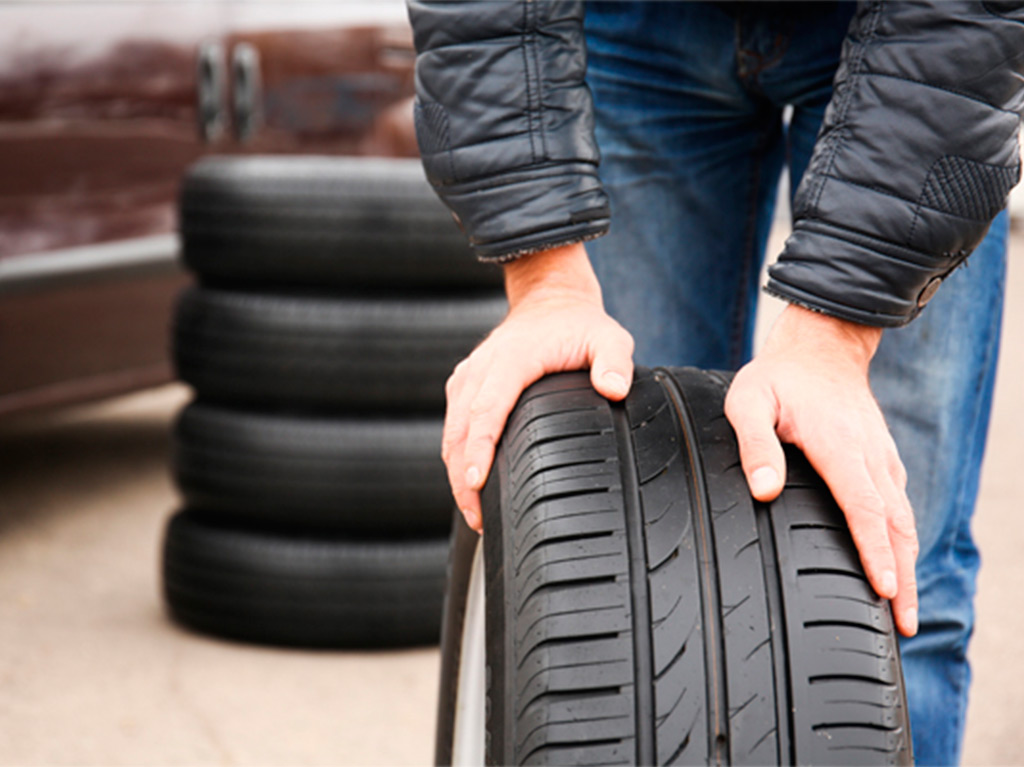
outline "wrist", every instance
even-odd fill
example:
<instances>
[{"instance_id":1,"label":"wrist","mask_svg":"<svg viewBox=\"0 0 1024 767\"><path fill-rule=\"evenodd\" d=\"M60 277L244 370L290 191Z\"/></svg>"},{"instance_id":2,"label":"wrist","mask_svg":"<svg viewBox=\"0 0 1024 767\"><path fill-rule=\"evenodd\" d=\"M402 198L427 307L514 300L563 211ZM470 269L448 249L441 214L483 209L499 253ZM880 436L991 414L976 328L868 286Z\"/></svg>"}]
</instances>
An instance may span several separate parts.
<instances>
[{"instance_id":1,"label":"wrist","mask_svg":"<svg viewBox=\"0 0 1024 767\"><path fill-rule=\"evenodd\" d=\"M865 325L811 310L796 304L790 304L785 308L773 327L765 344L766 348L785 349L798 347L806 350L810 353L831 356L837 352L866 370L878 347L883 333L882 328Z\"/></svg>"},{"instance_id":2,"label":"wrist","mask_svg":"<svg viewBox=\"0 0 1024 767\"><path fill-rule=\"evenodd\" d=\"M514 307L528 299L540 299L548 296L563 297L570 295L602 305L601 290L582 242L541 251L524 256L504 266L505 286L510 307Z\"/></svg>"}]
</instances>

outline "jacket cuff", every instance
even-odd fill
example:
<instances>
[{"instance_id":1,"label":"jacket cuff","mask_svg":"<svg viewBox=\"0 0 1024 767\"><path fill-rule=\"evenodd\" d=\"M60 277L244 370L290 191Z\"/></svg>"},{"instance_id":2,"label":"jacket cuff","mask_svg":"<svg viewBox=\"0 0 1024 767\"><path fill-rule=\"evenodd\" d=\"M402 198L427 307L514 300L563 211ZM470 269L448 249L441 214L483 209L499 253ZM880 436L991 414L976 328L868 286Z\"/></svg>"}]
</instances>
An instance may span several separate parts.
<instances>
[{"instance_id":1,"label":"jacket cuff","mask_svg":"<svg viewBox=\"0 0 1024 767\"><path fill-rule=\"evenodd\" d=\"M937 257L827 223L821 220L805 220L798 223L777 263L769 269L769 279L765 289L771 295L839 318L877 327L897 327L905 325L915 318L936 293L942 281L964 261L968 251L958 251Z\"/></svg>"},{"instance_id":2,"label":"jacket cuff","mask_svg":"<svg viewBox=\"0 0 1024 767\"><path fill-rule=\"evenodd\" d=\"M525 254L557 246L595 238L607 232L610 221L609 203L593 164L581 163L567 165L563 164L504 174L478 182L464 182L437 187L437 191L451 209L456 220L469 238L470 247L481 261L506 262Z\"/></svg>"}]
</instances>

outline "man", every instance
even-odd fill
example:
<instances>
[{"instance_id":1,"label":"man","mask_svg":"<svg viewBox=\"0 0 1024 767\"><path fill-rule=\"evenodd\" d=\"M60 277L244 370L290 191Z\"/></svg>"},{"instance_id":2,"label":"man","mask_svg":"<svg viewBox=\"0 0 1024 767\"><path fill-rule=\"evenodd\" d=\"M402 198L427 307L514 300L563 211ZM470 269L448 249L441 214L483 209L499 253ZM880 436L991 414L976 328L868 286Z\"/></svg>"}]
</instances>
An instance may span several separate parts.
<instances>
[{"instance_id":1,"label":"man","mask_svg":"<svg viewBox=\"0 0 1024 767\"><path fill-rule=\"evenodd\" d=\"M1024 100L1024 8L1021 3L807 4L590 3L559 2L439 3L409 2L417 46L417 131L428 177L464 228L479 258L504 264L510 311L505 321L452 373L443 451L455 497L469 524L480 530L479 497L504 421L522 390L545 373L589 367L596 391L616 401L626 396L635 361L734 368L749 360L757 285L781 166L788 164L794 188L794 229L766 288L789 302L758 355L738 372L725 404L753 496L768 501L780 493L786 472L779 439L798 445L825 479L845 514L871 583L892 604L903 645L916 755L920 764L952 764L959 758L968 676L966 658L977 557L969 530L994 376L1005 252L1005 214L988 230L1019 177L1018 133ZM923 544L921 561L905 468L869 385L870 378L910 469L910 492ZM881 332L908 324L938 294L933 306L905 330ZM971 269L957 269L972 252Z\"/></svg>"}]
</instances>

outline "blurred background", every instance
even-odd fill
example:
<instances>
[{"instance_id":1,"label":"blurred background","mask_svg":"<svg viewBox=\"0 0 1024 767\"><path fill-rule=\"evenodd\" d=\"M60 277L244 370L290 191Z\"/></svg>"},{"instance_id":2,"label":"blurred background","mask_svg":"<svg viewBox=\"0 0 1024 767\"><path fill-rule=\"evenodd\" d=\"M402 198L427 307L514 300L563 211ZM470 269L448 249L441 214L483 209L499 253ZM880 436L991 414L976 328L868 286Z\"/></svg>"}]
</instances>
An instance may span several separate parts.
<instances>
[{"instance_id":1,"label":"blurred background","mask_svg":"<svg viewBox=\"0 0 1024 767\"><path fill-rule=\"evenodd\" d=\"M412 45L403 2L81 2L0 4L0 648L0 765L430 764L439 655L436 646L450 504L437 454L445 372L502 316L498 274L473 263L457 230L420 176L412 117ZM1018 584L1024 581L1024 491L1015 475L1024 454L1024 189L1011 202L1013 228L1002 360L975 529L984 557L972 654L975 677L965 756L966 764L1024 764L1024 666L1018 650L1024 619ZM777 253L789 227L780 210L769 253ZM766 297L759 320L762 330L780 308Z\"/></svg>"}]
</instances>

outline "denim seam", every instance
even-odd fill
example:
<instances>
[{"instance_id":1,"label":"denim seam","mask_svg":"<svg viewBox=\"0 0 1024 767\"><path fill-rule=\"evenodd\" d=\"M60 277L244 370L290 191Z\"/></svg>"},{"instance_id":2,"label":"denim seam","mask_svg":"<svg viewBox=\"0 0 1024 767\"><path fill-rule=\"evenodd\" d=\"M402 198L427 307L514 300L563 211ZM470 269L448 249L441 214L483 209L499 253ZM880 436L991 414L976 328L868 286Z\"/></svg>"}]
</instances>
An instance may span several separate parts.
<instances>
[{"instance_id":1,"label":"denim seam","mask_svg":"<svg viewBox=\"0 0 1024 767\"><path fill-rule=\"evenodd\" d=\"M759 94L763 93L760 87L756 82L765 71L782 61L789 47L789 40L787 36L784 41L780 42L777 35L771 55L765 56L753 49L739 47L739 43L737 41L737 53L747 55L757 60L757 67L745 73L736 72L746 89L757 92ZM739 33L736 40L740 38Z\"/></svg>"},{"instance_id":2,"label":"denim seam","mask_svg":"<svg viewBox=\"0 0 1024 767\"><path fill-rule=\"evenodd\" d=\"M971 422L972 426L968 455L972 454L977 444L979 436L977 432L979 419L981 418L982 398L980 394L984 385L987 368L993 354L998 352L996 341L998 333L993 331L993 323L989 322L986 327L984 342L984 363L979 366L980 370L979 374L975 380L972 395L972 401L974 405ZM958 489L956 496L957 510L957 523L961 522L963 511L966 505L965 495L967 484L964 480L969 467L967 461L961 462L957 485ZM944 549L949 549L953 543L950 539L961 526L947 525L947 535L941 542Z\"/></svg>"},{"instance_id":3,"label":"denim seam","mask_svg":"<svg viewBox=\"0 0 1024 767\"><path fill-rule=\"evenodd\" d=\"M951 558L956 539L966 520L968 505L973 509L974 504L968 504L966 476L970 468L969 461L961 461L957 477L955 499L956 508L953 519L944 523L945 535L936 542L944 560ZM978 429L982 406L981 393L992 354L998 351L996 341L999 333L994 333L992 323L988 323L985 331L984 348L984 359L974 383L972 394L973 407L971 415L971 430L966 455L972 456L977 447L979 438ZM974 604L968 604L969 621L963 647L956 648L965 653L963 664L953 667L958 672L954 683L959 694L955 696L956 717L962 728L953 733L956 738L955 746L961 753L963 748L962 725L966 715L970 668L966 655L966 649L973 631L974 619ZM976 464L980 473L982 460ZM978 483L973 483L976 491Z\"/></svg>"},{"instance_id":4,"label":"denim seam","mask_svg":"<svg viewBox=\"0 0 1024 767\"><path fill-rule=\"evenodd\" d=\"M762 129L755 150L756 154L750 178L750 190L747 197L748 205L744 246L742 255L743 261L740 267L741 280L737 281L737 293L734 297L736 302L733 314L733 324L730 342L730 360L734 368L738 368L741 363L743 333L748 317L748 308L746 299L752 266L756 259L753 252L756 242L757 217L758 213L758 193L763 167L763 154L767 147L767 137L771 129L769 125Z\"/></svg>"}]
</instances>

